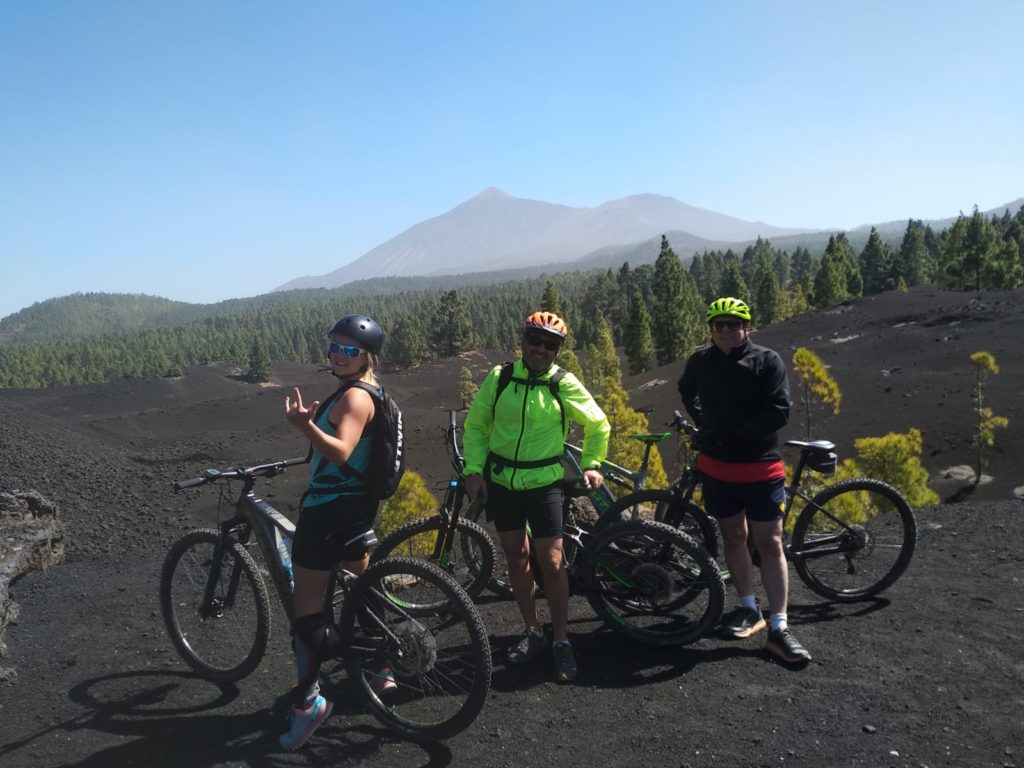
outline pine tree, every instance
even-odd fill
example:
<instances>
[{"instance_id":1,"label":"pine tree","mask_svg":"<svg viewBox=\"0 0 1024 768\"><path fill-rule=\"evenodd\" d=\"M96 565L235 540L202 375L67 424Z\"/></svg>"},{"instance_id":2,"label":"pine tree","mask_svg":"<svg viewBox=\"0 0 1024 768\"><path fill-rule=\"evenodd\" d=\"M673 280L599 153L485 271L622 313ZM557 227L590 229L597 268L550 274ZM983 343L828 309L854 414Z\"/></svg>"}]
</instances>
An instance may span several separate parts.
<instances>
[{"instance_id":1,"label":"pine tree","mask_svg":"<svg viewBox=\"0 0 1024 768\"><path fill-rule=\"evenodd\" d=\"M474 382L471 370L466 367L462 367L460 371L460 378L458 390L463 409L467 408L476 396L478 389L478 385Z\"/></svg>"},{"instance_id":2,"label":"pine tree","mask_svg":"<svg viewBox=\"0 0 1024 768\"><path fill-rule=\"evenodd\" d=\"M762 256L754 274L754 302L755 318L758 326L763 327L782 319L785 315L785 298L777 283L776 274L767 257Z\"/></svg>"},{"instance_id":3,"label":"pine tree","mask_svg":"<svg viewBox=\"0 0 1024 768\"><path fill-rule=\"evenodd\" d=\"M821 359L809 349L801 347L795 351L792 360L798 378L800 389L800 398L804 406L806 437L810 440L812 432L812 404L828 405L836 416L840 411L841 393L837 383L828 371Z\"/></svg>"},{"instance_id":4,"label":"pine tree","mask_svg":"<svg viewBox=\"0 0 1024 768\"><path fill-rule=\"evenodd\" d=\"M913 286L929 282L932 278L934 271L934 265L931 259L931 254L925 242L925 235L924 228L920 221L908 220L908 222L899 251L895 259L895 272L902 277L908 286Z\"/></svg>"},{"instance_id":5,"label":"pine tree","mask_svg":"<svg viewBox=\"0 0 1024 768\"><path fill-rule=\"evenodd\" d=\"M999 368L995 358L990 352L980 351L969 356L976 371L975 387L972 393L974 404L977 427L977 431L972 441L976 450L975 486L979 484L988 462L988 451L994 446L996 429L1008 427L1008 418L994 415L991 408L984 405L985 388L988 376L999 373Z\"/></svg>"},{"instance_id":6,"label":"pine tree","mask_svg":"<svg viewBox=\"0 0 1024 768\"><path fill-rule=\"evenodd\" d=\"M863 278L863 289L865 294L874 294L892 290L896 283L896 270L893 256L889 247L881 238L876 229L872 226L867 242L859 257L860 271Z\"/></svg>"},{"instance_id":7,"label":"pine tree","mask_svg":"<svg viewBox=\"0 0 1024 768\"><path fill-rule=\"evenodd\" d=\"M651 357L654 351L650 328L651 320L646 304L639 289L634 289L630 304L630 314L624 341L629 373L636 374L649 370Z\"/></svg>"},{"instance_id":8,"label":"pine tree","mask_svg":"<svg viewBox=\"0 0 1024 768\"><path fill-rule=\"evenodd\" d=\"M423 326L415 315L402 315L395 326L392 332L388 334L384 351L385 358L390 364L400 367L409 367L420 363L429 357L429 350Z\"/></svg>"},{"instance_id":9,"label":"pine tree","mask_svg":"<svg viewBox=\"0 0 1024 768\"><path fill-rule=\"evenodd\" d=\"M271 374L270 365L270 360L265 346L262 340L258 338L253 340L249 355L249 368L246 376L252 381L257 382L265 382L269 380Z\"/></svg>"},{"instance_id":10,"label":"pine tree","mask_svg":"<svg viewBox=\"0 0 1024 768\"><path fill-rule=\"evenodd\" d=\"M599 342L587 347L586 385L607 416L612 427L609 443L608 458L613 462L627 468L638 468L643 460L644 446L641 442L629 439L629 435L646 434L649 429L647 417L628 405L628 396L621 383L621 373L609 326L602 321L599 325ZM649 460L647 486L653 488L665 487L669 483L658 451L652 451Z\"/></svg>"},{"instance_id":11,"label":"pine tree","mask_svg":"<svg viewBox=\"0 0 1024 768\"><path fill-rule=\"evenodd\" d=\"M471 348L473 336L468 304L459 294L457 290L449 290L442 295L432 320L432 336L430 341L438 357L451 357Z\"/></svg>"},{"instance_id":12,"label":"pine tree","mask_svg":"<svg viewBox=\"0 0 1024 768\"><path fill-rule=\"evenodd\" d=\"M684 274L681 262L663 234L661 244L661 251L655 263L654 290L656 301L652 314L653 335L658 364L663 365L678 359L682 356L686 348L685 333L686 322L683 314L682 299Z\"/></svg>"},{"instance_id":13,"label":"pine tree","mask_svg":"<svg viewBox=\"0 0 1024 768\"><path fill-rule=\"evenodd\" d=\"M718 290L718 296L728 296L746 301L750 298L747 284L744 279L741 273L737 259L732 259L725 262L724 270Z\"/></svg>"}]
</instances>

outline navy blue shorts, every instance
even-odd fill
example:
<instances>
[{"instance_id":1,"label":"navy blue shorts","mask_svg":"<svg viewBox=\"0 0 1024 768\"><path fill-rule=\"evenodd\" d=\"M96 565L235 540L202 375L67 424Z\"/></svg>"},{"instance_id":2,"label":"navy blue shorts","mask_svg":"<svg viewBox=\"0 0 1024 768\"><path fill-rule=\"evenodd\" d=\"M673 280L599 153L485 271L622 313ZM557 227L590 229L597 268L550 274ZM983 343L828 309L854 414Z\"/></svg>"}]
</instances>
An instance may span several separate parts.
<instances>
[{"instance_id":1,"label":"navy blue shorts","mask_svg":"<svg viewBox=\"0 0 1024 768\"><path fill-rule=\"evenodd\" d=\"M372 530L378 507L377 502L364 495L342 496L331 502L302 509L294 536L292 554L293 562L304 568L323 571L330 570L339 562L360 560L367 556L367 549L359 540L363 533Z\"/></svg>"},{"instance_id":2,"label":"navy blue shorts","mask_svg":"<svg viewBox=\"0 0 1024 768\"><path fill-rule=\"evenodd\" d=\"M728 518L745 511L747 519L762 522L772 522L783 518L785 499L785 478L748 483L735 483L718 480L702 474L702 490L705 509L708 513L718 518Z\"/></svg>"},{"instance_id":3,"label":"navy blue shorts","mask_svg":"<svg viewBox=\"0 0 1024 768\"><path fill-rule=\"evenodd\" d=\"M560 482L535 489L512 491L494 483L488 483L486 510L488 519L492 521L499 532L523 530L528 522L533 538L557 538L563 535L563 496Z\"/></svg>"}]
</instances>

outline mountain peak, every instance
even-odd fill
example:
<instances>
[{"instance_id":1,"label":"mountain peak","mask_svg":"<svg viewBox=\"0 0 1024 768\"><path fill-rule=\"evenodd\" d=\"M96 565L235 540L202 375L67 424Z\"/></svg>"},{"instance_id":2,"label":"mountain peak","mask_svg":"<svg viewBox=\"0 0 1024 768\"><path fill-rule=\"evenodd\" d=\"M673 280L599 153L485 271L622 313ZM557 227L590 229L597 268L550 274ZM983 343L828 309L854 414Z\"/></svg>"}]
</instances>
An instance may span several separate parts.
<instances>
[{"instance_id":1,"label":"mountain peak","mask_svg":"<svg viewBox=\"0 0 1024 768\"><path fill-rule=\"evenodd\" d=\"M510 196L497 187L493 186L490 186L471 199L474 200L499 200L508 199Z\"/></svg>"}]
</instances>

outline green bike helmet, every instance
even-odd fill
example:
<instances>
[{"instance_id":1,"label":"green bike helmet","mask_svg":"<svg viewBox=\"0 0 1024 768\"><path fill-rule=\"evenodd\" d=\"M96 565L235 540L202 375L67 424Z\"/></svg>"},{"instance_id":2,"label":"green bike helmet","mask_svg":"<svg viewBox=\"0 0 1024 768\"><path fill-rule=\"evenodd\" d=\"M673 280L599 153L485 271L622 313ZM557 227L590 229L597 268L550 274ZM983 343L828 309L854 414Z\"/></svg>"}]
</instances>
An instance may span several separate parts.
<instances>
[{"instance_id":1,"label":"green bike helmet","mask_svg":"<svg viewBox=\"0 0 1024 768\"><path fill-rule=\"evenodd\" d=\"M742 300L731 297L725 297L714 300L708 307L706 314L706 321L711 322L714 318L722 316L730 316L739 318L750 323L751 317L750 307Z\"/></svg>"}]
</instances>

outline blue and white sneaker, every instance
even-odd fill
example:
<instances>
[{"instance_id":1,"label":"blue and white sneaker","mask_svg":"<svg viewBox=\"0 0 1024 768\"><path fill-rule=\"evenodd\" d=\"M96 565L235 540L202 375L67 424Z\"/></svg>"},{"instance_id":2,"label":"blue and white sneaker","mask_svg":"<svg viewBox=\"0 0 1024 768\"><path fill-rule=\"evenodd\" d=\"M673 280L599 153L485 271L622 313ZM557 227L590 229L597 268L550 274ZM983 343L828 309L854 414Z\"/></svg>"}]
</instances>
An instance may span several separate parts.
<instances>
[{"instance_id":1,"label":"blue and white sneaker","mask_svg":"<svg viewBox=\"0 0 1024 768\"><path fill-rule=\"evenodd\" d=\"M302 747L317 729L331 714L333 710L333 704L318 694L312 704L306 709L292 707L290 715L290 726L288 731L280 736L279 743L282 748L290 751Z\"/></svg>"}]
</instances>

